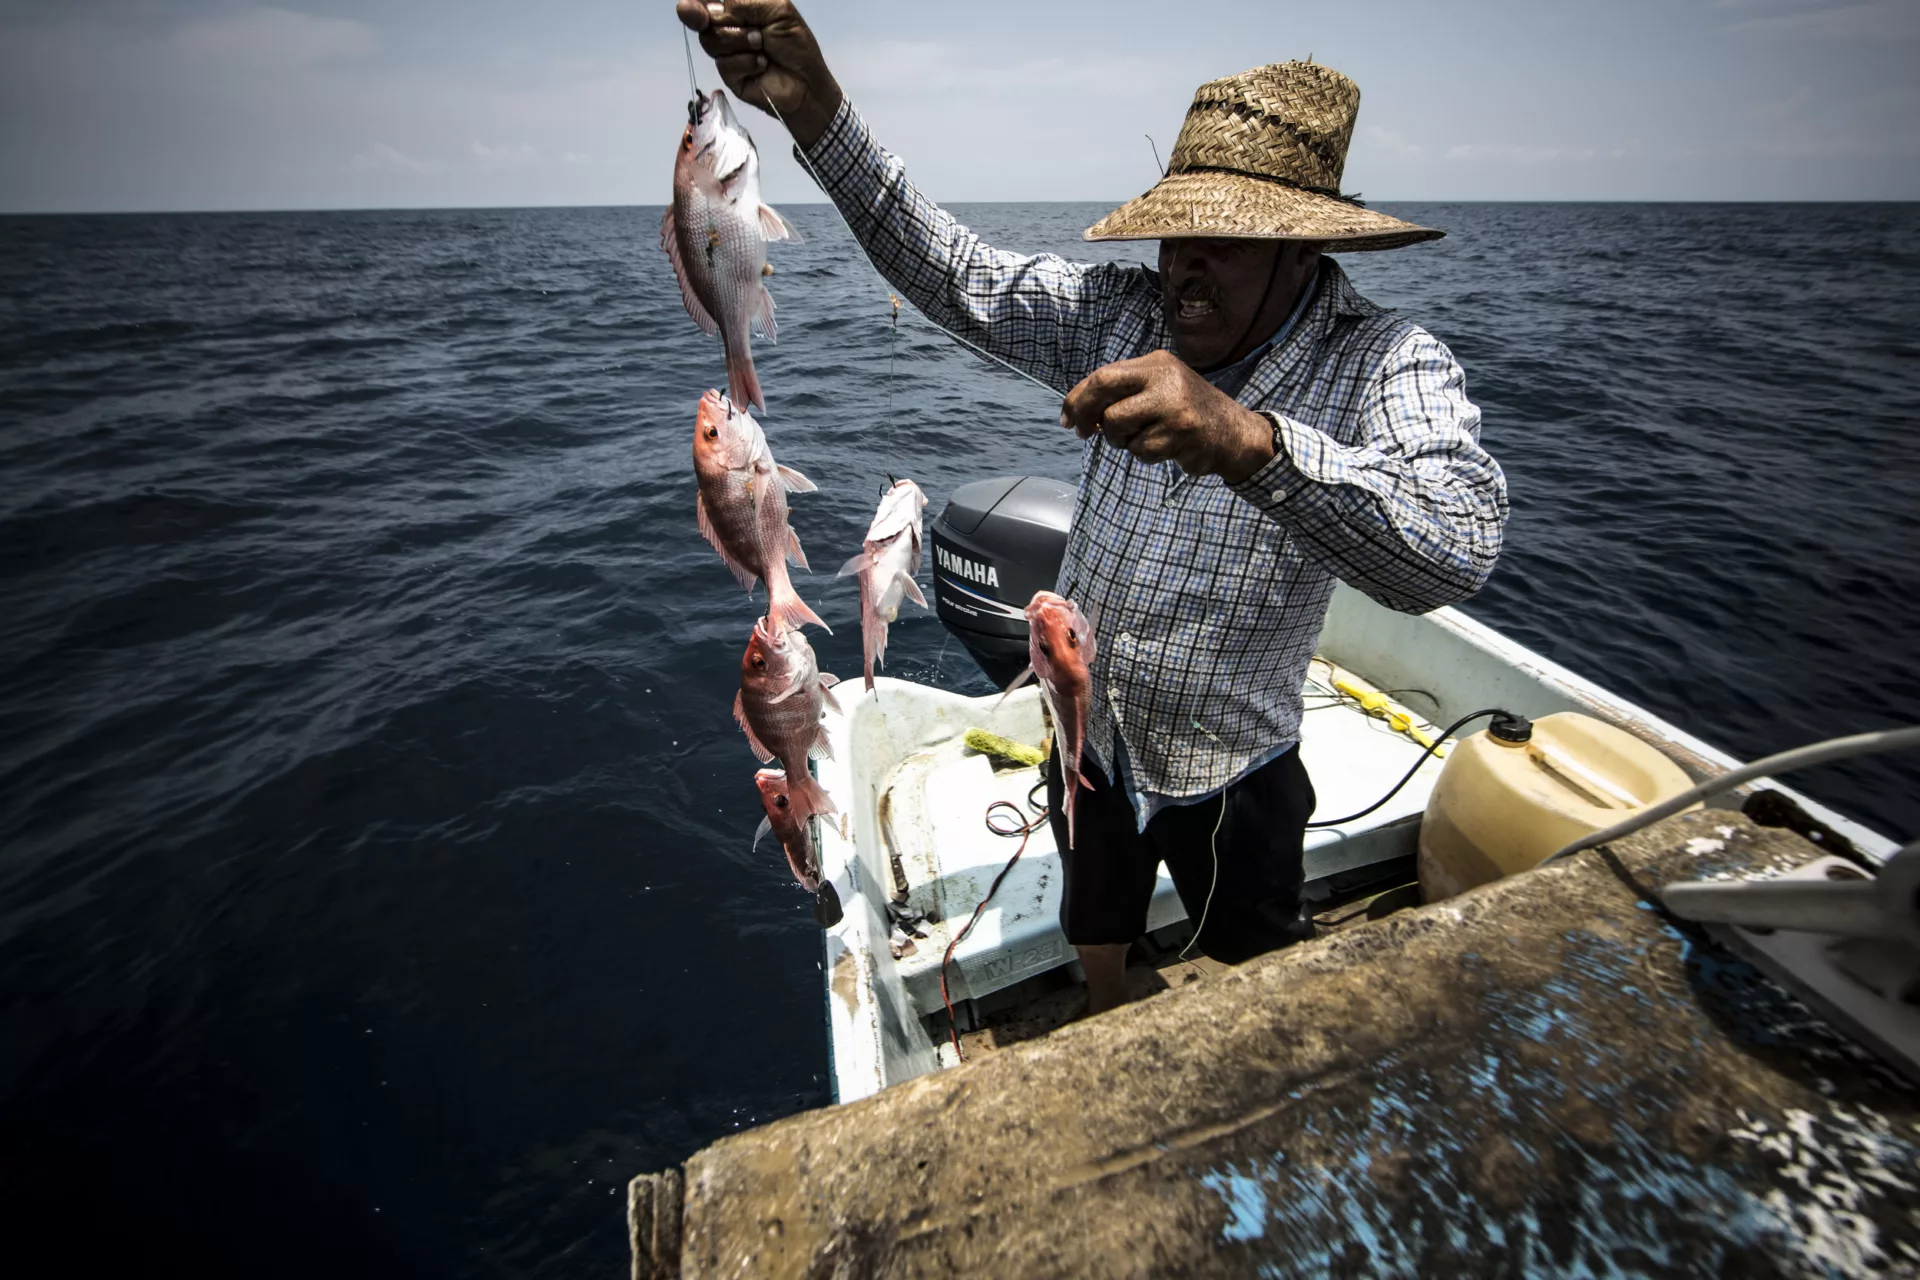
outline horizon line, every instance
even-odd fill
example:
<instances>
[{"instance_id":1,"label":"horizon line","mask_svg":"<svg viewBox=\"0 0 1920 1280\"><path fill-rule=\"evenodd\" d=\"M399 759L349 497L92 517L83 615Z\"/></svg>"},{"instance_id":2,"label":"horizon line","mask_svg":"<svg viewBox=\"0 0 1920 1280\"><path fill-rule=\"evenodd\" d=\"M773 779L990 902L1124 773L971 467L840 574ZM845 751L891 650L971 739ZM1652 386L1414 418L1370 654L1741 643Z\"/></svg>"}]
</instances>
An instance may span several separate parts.
<instances>
[{"instance_id":1,"label":"horizon line","mask_svg":"<svg viewBox=\"0 0 1920 1280\"><path fill-rule=\"evenodd\" d=\"M565 204L441 204L338 206L245 206L210 208L153 208L131 209L91 208L0 210L0 218L185 216L350 213L513 212L541 210L606 209L665 209L665 203L590 202ZM1757 205L1920 205L1920 197L1784 198L1759 197L1559 198L1512 198L1508 199L1423 197L1372 200L1368 207L1403 205ZM942 203L941 207L979 206L1118 205L1125 202L1100 199L1052 200L955 200ZM782 201L782 207L830 208L831 201Z\"/></svg>"}]
</instances>

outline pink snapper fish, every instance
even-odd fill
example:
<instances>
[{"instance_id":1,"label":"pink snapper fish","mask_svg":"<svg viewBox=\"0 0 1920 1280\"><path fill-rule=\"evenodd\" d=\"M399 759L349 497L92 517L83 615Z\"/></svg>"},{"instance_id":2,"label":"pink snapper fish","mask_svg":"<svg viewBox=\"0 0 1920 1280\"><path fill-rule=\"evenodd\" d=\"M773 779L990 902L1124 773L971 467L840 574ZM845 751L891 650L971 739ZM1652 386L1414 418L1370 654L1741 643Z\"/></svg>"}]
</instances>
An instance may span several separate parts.
<instances>
[{"instance_id":1,"label":"pink snapper fish","mask_svg":"<svg viewBox=\"0 0 1920 1280\"><path fill-rule=\"evenodd\" d=\"M786 568L789 558L803 569L809 567L799 541L789 522L788 492L814 492L816 487L803 474L774 462L763 431L751 415L737 410L716 391L710 390L700 400L693 443L693 458L698 487L696 517L699 531L711 543L742 586L750 593L756 581L765 581L769 596L768 615L775 631L805 623L826 627L823 621L797 596Z\"/></svg>"},{"instance_id":2,"label":"pink snapper fish","mask_svg":"<svg viewBox=\"0 0 1920 1280\"><path fill-rule=\"evenodd\" d=\"M754 777L765 815L755 834L754 849L769 832L778 839L786 855L789 866L797 882L810 893L817 893L821 881L819 862L813 846L808 818L798 814L790 799L786 773L777 769L761 769Z\"/></svg>"},{"instance_id":3,"label":"pink snapper fish","mask_svg":"<svg viewBox=\"0 0 1920 1280\"><path fill-rule=\"evenodd\" d=\"M1029 624L1030 665L1008 686L1008 693L1037 676L1054 722L1057 754L1063 774L1063 789L1069 833L1069 848L1073 847L1074 810L1077 793L1084 780L1079 771L1085 741L1091 686L1091 671L1096 655L1095 629L1075 603L1052 592L1037 591L1024 612Z\"/></svg>"},{"instance_id":4,"label":"pink snapper fish","mask_svg":"<svg viewBox=\"0 0 1920 1280\"><path fill-rule=\"evenodd\" d=\"M883 663L890 623L896 620L902 598L910 598L925 609L927 602L913 578L920 564L926 496L912 480L898 480L883 496L865 538L863 551L846 562L839 571L839 576L857 575L860 593L865 685L870 692L874 687L874 669Z\"/></svg>"},{"instance_id":5,"label":"pink snapper fish","mask_svg":"<svg viewBox=\"0 0 1920 1280\"><path fill-rule=\"evenodd\" d=\"M750 330L757 329L769 343L776 341L773 300L763 278L773 272L765 256L768 241L799 242L800 236L784 218L760 199L758 151L732 111L724 91L716 89L711 95L696 93L675 162L672 201L662 220L660 241L673 266L688 314L705 333L721 335L725 347L730 395L734 402L765 413L765 402L750 355Z\"/></svg>"},{"instance_id":6,"label":"pink snapper fish","mask_svg":"<svg viewBox=\"0 0 1920 1280\"><path fill-rule=\"evenodd\" d=\"M819 671L813 650L799 630L772 628L766 618L758 620L741 664L741 687L734 704L734 715L762 764L778 758L785 770L789 800L797 819L838 811L831 798L807 769L809 756L830 754L826 731L820 720L825 707L840 709L830 690L838 678Z\"/></svg>"}]
</instances>

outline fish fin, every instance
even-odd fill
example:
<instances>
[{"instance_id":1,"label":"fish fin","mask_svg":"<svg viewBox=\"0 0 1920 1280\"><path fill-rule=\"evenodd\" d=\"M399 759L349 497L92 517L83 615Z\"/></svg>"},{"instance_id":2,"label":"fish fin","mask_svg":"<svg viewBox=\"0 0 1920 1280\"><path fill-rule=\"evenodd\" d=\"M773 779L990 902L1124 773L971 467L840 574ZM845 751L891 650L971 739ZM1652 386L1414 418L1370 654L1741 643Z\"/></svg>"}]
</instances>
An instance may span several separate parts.
<instances>
[{"instance_id":1,"label":"fish fin","mask_svg":"<svg viewBox=\"0 0 1920 1280\"><path fill-rule=\"evenodd\" d=\"M680 255L674 209L669 205L662 220L661 244L668 256L680 287L685 308L698 327L709 336L718 334L718 325L696 295Z\"/></svg>"},{"instance_id":2,"label":"fish fin","mask_svg":"<svg viewBox=\"0 0 1920 1280\"><path fill-rule=\"evenodd\" d=\"M740 350L736 352L732 343L727 344L727 364L729 397L736 406L744 406L762 413L766 412L764 400L750 353L743 337Z\"/></svg>"},{"instance_id":3,"label":"fish fin","mask_svg":"<svg viewBox=\"0 0 1920 1280\"><path fill-rule=\"evenodd\" d=\"M801 473L787 466L776 464L777 473L788 491L793 492L817 492L817 486Z\"/></svg>"},{"instance_id":4,"label":"fish fin","mask_svg":"<svg viewBox=\"0 0 1920 1280\"><path fill-rule=\"evenodd\" d=\"M809 771L803 768L799 770L788 770L788 788L790 801L802 820L817 815L836 814L838 811L831 798Z\"/></svg>"},{"instance_id":5,"label":"fish fin","mask_svg":"<svg viewBox=\"0 0 1920 1280\"><path fill-rule=\"evenodd\" d=\"M770 586L769 593L768 625L776 634L780 627L796 628L803 625L817 625L831 635L833 630L788 586L785 591L776 593Z\"/></svg>"},{"instance_id":6,"label":"fish fin","mask_svg":"<svg viewBox=\"0 0 1920 1280\"><path fill-rule=\"evenodd\" d=\"M789 548L787 554L787 559L799 567L810 572L810 568L796 531L789 526Z\"/></svg>"},{"instance_id":7,"label":"fish fin","mask_svg":"<svg viewBox=\"0 0 1920 1280\"><path fill-rule=\"evenodd\" d=\"M929 607L927 602L921 590L912 576L903 573L898 576L902 584L905 595L923 608Z\"/></svg>"},{"instance_id":8,"label":"fish fin","mask_svg":"<svg viewBox=\"0 0 1920 1280\"><path fill-rule=\"evenodd\" d=\"M817 676L822 685L829 688L841 683L840 678L830 673L824 672L818 672Z\"/></svg>"},{"instance_id":9,"label":"fish fin","mask_svg":"<svg viewBox=\"0 0 1920 1280\"><path fill-rule=\"evenodd\" d=\"M743 705L743 695L737 691L734 703L734 715L736 720L746 737L751 748L762 763L769 763L775 758L758 739L745 715Z\"/></svg>"},{"instance_id":10,"label":"fish fin","mask_svg":"<svg viewBox=\"0 0 1920 1280\"><path fill-rule=\"evenodd\" d=\"M760 843L772 830L770 818L764 816L755 831L752 848L757 849Z\"/></svg>"},{"instance_id":11,"label":"fish fin","mask_svg":"<svg viewBox=\"0 0 1920 1280\"><path fill-rule=\"evenodd\" d=\"M871 555L864 551L852 557L842 565L835 576L839 577L852 576L865 570L871 562Z\"/></svg>"},{"instance_id":12,"label":"fish fin","mask_svg":"<svg viewBox=\"0 0 1920 1280\"><path fill-rule=\"evenodd\" d=\"M763 283L758 288L758 296L749 303L748 322L752 329L756 330L770 343L777 344L777 327L775 321L775 305L771 294Z\"/></svg>"},{"instance_id":13,"label":"fish fin","mask_svg":"<svg viewBox=\"0 0 1920 1280\"><path fill-rule=\"evenodd\" d=\"M790 222L770 206L762 204L758 211L758 221L763 238L768 241L783 241L793 243L802 243L803 239Z\"/></svg>"},{"instance_id":14,"label":"fish fin","mask_svg":"<svg viewBox=\"0 0 1920 1280\"><path fill-rule=\"evenodd\" d=\"M841 713L843 709L828 685L828 680L837 683L837 677L832 677L825 673L821 673L822 684L821 689L823 704L837 713Z\"/></svg>"},{"instance_id":15,"label":"fish fin","mask_svg":"<svg viewBox=\"0 0 1920 1280\"><path fill-rule=\"evenodd\" d=\"M832 759L833 755L831 749L829 737L823 722L819 727L813 742L809 747L808 754L810 758L819 758Z\"/></svg>"},{"instance_id":16,"label":"fish fin","mask_svg":"<svg viewBox=\"0 0 1920 1280\"><path fill-rule=\"evenodd\" d=\"M1002 695L1003 699L1032 679L1036 673L1030 664L1007 686Z\"/></svg>"},{"instance_id":17,"label":"fish fin","mask_svg":"<svg viewBox=\"0 0 1920 1280\"><path fill-rule=\"evenodd\" d=\"M769 699L768 705L777 705L789 699L801 691L803 686L799 681L793 681L788 687Z\"/></svg>"}]
</instances>

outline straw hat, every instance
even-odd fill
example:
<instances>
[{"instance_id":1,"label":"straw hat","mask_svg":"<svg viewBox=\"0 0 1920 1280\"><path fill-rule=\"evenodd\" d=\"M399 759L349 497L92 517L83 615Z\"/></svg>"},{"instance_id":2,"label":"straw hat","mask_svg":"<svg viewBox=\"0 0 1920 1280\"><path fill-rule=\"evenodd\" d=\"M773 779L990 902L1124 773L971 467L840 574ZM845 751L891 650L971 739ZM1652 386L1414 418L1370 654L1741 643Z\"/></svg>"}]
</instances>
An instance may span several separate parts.
<instances>
[{"instance_id":1,"label":"straw hat","mask_svg":"<svg viewBox=\"0 0 1920 1280\"><path fill-rule=\"evenodd\" d=\"M1367 209L1338 190L1359 104L1359 86L1342 74L1308 61L1266 65L1202 85L1196 92L1171 155L1167 174L1150 191L1115 210L1083 233L1089 241L1200 237L1286 239L1321 242L1327 251L1389 249L1438 238L1445 234Z\"/></svg>"}]
</instances>

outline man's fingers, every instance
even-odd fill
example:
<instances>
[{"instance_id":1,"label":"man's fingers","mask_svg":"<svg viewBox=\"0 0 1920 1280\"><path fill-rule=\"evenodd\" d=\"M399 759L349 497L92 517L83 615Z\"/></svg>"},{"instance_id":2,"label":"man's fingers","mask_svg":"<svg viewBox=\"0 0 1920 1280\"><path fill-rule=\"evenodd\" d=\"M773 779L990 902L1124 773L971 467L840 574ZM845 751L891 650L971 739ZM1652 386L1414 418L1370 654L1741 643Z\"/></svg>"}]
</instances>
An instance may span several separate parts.
<instances>
[{"instance_id":1,"label":"man's fingers","mask_svg":"<svg viewBox=\"0 0 1920 1280\"><path fill-rule=\"evenodd\" d=\"M728 25L708 27L701 35L701 47L712 56L717 57L742 53L758 52L762 41L760 29Z\"/></svg>"},{"instance_id":2,"label":"man's fingers","mask_svg":"<svg viewBox=\"0 0 1920 1280\"><path fill-rule=\"evenodd\" d=\"M1108 404L1101 412L1100 430L1113 443L1126 447L1136 436L1160 423L1162 416L1156 398L1149 389Z\"/></svg>"},{"instance_id":3,"label":"man's fingers","mask_svg":"<svg viewBox=\"0 0 1920 1280\"><path fill-rule=\"evenodd\" d=\"M1183 451L1182 447L1189 443L1182 438L1181 434L1158 422L1138 430L1126 445L1129 452L1143 461L1155 463L1173 458Z\"/></svg>"},{"instance_id":4,"label":"man's fingers","mask_svg":"<svg viewBox=\"0 0 1920 1280\"><path fill-rule=\"evenodd\" d=\"M756 76L766 69L767 61L763 54L743 53L735 55L715 58L715 66L724 79L731 84Z\"/></svg>"},{"instance_id":5,"label":"man's fingers","mask_svg":"<svg viewBox=\"0 0 1920 1280\"><path fill-rule=\"evenodd\" d=\"M707 22L716 25L751 26L765 26L779 19L797 16L790 0L678 0L677 11L684 12L688 7L696 5L704 11Z\"/></svg>"},{"instance_id":6,"label":"man's fingers","mask_svg":"<svg viewBox=\"0 0 1920 1280\"><path fill-rule=\"evenodd\" d=\"M678 0L676 7L676 15L685 26L697 32L704 31L711 19L705 0Z\"/></svg>"},{"instance_id":7,"label":"man's fingers","mask_svg":"<svg viewBox=\"0 0 1920 1280\"><path fill-rule=\"evenodd\" d=\"M1137 393L1145 386L1145 370L1137 367L1137 361L1121 361L1095 370L1072 389L1063 401L1062 414L1063 425L1072 426L1083 438L1100 426L1108 407Z\"/></svg>"}]
</instances>

